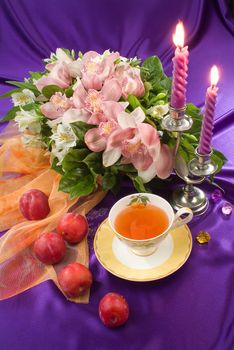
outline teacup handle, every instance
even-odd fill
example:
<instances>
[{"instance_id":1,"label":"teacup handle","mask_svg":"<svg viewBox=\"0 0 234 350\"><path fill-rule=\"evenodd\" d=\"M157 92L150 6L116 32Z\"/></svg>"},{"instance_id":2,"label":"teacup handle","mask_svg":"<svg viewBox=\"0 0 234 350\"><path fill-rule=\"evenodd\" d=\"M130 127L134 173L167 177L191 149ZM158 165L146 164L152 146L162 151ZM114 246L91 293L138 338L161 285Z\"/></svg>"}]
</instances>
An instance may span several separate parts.
<instances>
[{"instance_id":1,"label":"teacup handle","mask_svg":"<svg viewBox=\"0 0 234 350\"><path fill-rule=\"evenodd\" d=\"M191 221L193 217L193 213L191 209L186 207L182 207L184 208L181 208L176 212L173 223L171 229L174 229L181 226L186 224L190 221ZM181 219L181 216L185 214L187 214L187 216L185 218Z\"/></svg>"}]
</instances>

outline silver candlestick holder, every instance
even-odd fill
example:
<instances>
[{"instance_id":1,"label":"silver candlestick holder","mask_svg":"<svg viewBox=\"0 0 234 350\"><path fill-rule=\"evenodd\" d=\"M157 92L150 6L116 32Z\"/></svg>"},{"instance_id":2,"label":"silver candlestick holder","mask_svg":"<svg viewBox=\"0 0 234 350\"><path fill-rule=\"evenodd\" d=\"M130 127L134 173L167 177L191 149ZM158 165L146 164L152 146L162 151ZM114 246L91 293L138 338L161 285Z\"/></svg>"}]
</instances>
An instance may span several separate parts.
<instances>
[{"instance_id":1,"label":"silver candlestick holder","mask_svg":"<svg viewBox=\"0 0 234 350\"><path fill-rule=\"evenodd\" d=\"M175 167L175 171L178 176L185 181L185 185L181 186L173 191L172 196L171 203L174 209L178 210L182 207L188 207L193 211L194 215L202 215L208 208L209 202L204 192L194 185L200 184L205 180L207 176L214 174L217 169L217 165L211 159L212 152L206 155L200 155L196 148L195 154L195 158L190 161L188 165L186 163L181 166L182 158ZM162 124L163 128L170 132L175 131L177 132L177 137L175 149L175 159L177 156L180 143L180 139L182 132L190 129L193 123L192 118L185 115L185 108L177 109L170 107L170 111L168 115L164 117Z\"/></svg>"},{"instance_id":2,"label":"silver candlestick holder","mask_svg":"<svg viewBox=\"0 0 234 350\"><path fill-rule=\"evenodd\" d=\"M190 173L194 175L195 176L208 176L214 174L217 170L218 167L216 163L212 160L211 155L212 157L213 151L211 150L212 151L208 154L204 155L199 153L197 147L195 151L196 158L193 159L189 162L188 166Z\"/></svg>"},{"instance_id":3,"label":"silver candlestick holder","mask_svg":"<svg viewBox=\"0 0 234 350\"><path fill-rule=\"evenodd\" d=\"M163 118L162 123L163 128L169 131L173 132L182 132L190 129L193 123L193 122L192 118L186 115L185 112L186 107L185 106L181 108L174 108L170 106L169 107L169 114L168 114Z\"/></svg>"}]
</instances>

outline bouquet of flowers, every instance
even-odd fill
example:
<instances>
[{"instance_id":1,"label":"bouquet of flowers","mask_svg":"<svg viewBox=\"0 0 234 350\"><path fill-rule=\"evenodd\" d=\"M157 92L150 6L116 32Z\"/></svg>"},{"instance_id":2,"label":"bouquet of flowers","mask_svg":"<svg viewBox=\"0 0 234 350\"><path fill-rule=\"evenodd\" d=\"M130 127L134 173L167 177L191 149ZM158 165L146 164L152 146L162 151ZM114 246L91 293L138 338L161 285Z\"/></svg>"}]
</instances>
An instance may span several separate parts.
<instances>
[{"instance_id":1,"label":"bouquet of flowers","mask_svg":"<svg viewBox=\"0 0 234 350\"><path fill-rule=\"evenodd\" d=\"M168 112L168 102L170 97L171 79L165 75L159 58L155 56L149 57L141 64L140 60L136 58L130 59L120 56L118 52L105 51L102 55L92 51L76 56L74 51L59 48L45 62L45 72L30 72L30 77L21 82L13 81L7 82L19 88L7 93L3 97L11 96L14 106L5 116L2 121L14 120L22 134L22 140L26 145L49 149L51 161L51 167L62 175L58 189L69 194L71 199L92 193L100 183L104 191L111 190L115 192L120 185L122 175L127 175L132 181L137 190L144 192L148 190L146 183L157 177L164 179L171 174L174 164L174 152L176 137L175 133L163 130L161 125L162 119ZM194 151L197 146L201 127L202 117L198 108L192 104L188 104L186 113L193 118L193 126L189 131L183 133L178 151L187 163L194 156ZM221 170L226 158L219 152L214 150L213 157Z\"/></svg>"}]
</instances>

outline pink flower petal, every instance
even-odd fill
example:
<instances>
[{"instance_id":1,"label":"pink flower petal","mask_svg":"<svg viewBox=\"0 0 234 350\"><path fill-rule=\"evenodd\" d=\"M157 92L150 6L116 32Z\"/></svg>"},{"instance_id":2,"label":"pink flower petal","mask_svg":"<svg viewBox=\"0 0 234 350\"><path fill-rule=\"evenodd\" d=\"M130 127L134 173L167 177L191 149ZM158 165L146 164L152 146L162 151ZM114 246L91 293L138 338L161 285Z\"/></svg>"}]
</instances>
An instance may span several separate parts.
<instances>
[{"instance_id":1,"label":"pink flower petal","mask_svg":"<svg viewBox=\"0 0 234 350\"><path fill-rule=\"evenodd\" d=\"M84 139L87 146L90 150L94 152L98 152L103 151L106 147L106 140L100 133L99 129L98 128L94 128L89 130L88 130L85 135L85 139Z\"/></svg>"},{"instance_id":2,"label":"pink flower petal","mask_svg":"<svg viewBox=\"0 0 234 350\"><path fill-rule=\"evenodd\" d=\"M63 110L59 108L54 104L52 102L47 102L40 107L42 114L46 116L46 117L50 119L54 119L62 115L63 114Z\"/></svg>"},{"instance_id":3,"label":"pink flower petal","mask_svg":"<svg viewBox=\"0 0 234 350\"><path fill-rule=\"evenodd\" d=\"M86 52L83 56L82 61L82 65L83 67L89 62L97 56L99 56L99 54L95 51L90 51Z\"/></svg>"},{"instance_id":4,"label":"pink flower petal","mask_svg":"<svg viewBox=\"0 0 234 350\"><path fill-rule=\"evenodd\" d=\"M106 80L102 89L101 92L105 101L118 101L120 98L122 93L121 88L121 86L118 80L116 79L112 79L110 80Z\"/></svg>"},{"instance_id":5,"label":"pink flower petal","mask_svg":"<svg viewBox=\"0 0 234 350\"><path fill-rule=\"evenodd\" d=\"M118 146L117 148L114 148L107 150L106 149L103 153L103 165L106 167L110 166L117 162L121 156L121 150Z\"/></svg>"},{"instance_id":6,"label":"pink flower petal","mask_svg":"<svg viewBox=\"0 0 234 350\"><path fill-rule=\"evenodd\" d=\"M142 123L145 119L146 118L145 114L141 108L142 107L138 107L132 112L131 113L131 117L135 120L136 124Z\"/></svg>"},{"instance_id":7,"label":"pink flower petal","mask_svg":"<svg viewBox=\"0 0 234 350\"><path fill-rule=\"evenodd\" d=\"M157 131L154 127L149 124L145 123L140 123L138 126L138 130L142 141L146 146L147 147L153 147L157 145L160 141L160 139Z\"/></svg>"},{"instance_id":8,"label":"pink flower petal","mask_svg":"<svg viewBox=\"0 0 234 350\"><path fill-rule=\"evenodd\" d=\"M85 107L85 99L86 99L88 95L82 84L82 83L79 79L75 85L75 90L72 97L73 102L75 107L79 109Z\"/></svg>"},{"instance_id":9,"label":"pink flower petal","mask_svg":"<svg viewBox=\"0 0 234 350\"><path fill-rule=\"evenodd\" d=\"M155 177L157 173L156 166L155 162L153 162L147 169L142 171L138 170L138 177L139 175L142 179L144 183L146 183L150 181Z\"/></svg>"},{"instance_id":10,"label":"pink flower petal","mask_svg":"<svg viewBox=\"0 0 234 350\"><path fill-rule=\"evenodd\" d=\"M88 123L91 124L98 125L102 122L104 122L108 121L108 120L104 114L102 113L93 113L89 119L88 118Z\"/></svg>"},{"instance_id":11,"label":"pink flower petal","mask_svg":"<svg viewBox=\"0 0 234 350\"><path fill-rule=\"evenodd\" d=\"M138 124L139 124L144 121L145 117L145 115L141 108L139 107L137 107L133 112L129 114L130 113L123 112L119 114L118 118L118 122L120 126L124 129L125 128L131 127L132 128L136 128Z\"/></svg>"},{"instance_id":12,"label":"pink flower petal","mask_svg":"<svg viewBox=\"0 0 234 350\"><path fill-rule=\"evenodd\" d=\"M67 124L72 123L78 121L82 121L87 123L90 117L90 113L88 112L84 109L78 109L72 108L68 110L63 114L62 120L64 124Z\"/></svg>"},{"instance_id":13,"label":"pink flower petal","mask_svg":"<svg viewBox=\"0 0 234 350\"><path fill-rule=\"evenodd\" d=\"M135 121L131 116L129 113L123 112L119 114L117 119L119 124L122 129L131 128L136 128L136 126L137 126Z\"/></svg>"},{"instance_id":14,"label":"pink flower petal","mask_svg":"<svg viewBox=\"0 0 234 350\"><path fill-rule=\"evenodd\" d=\"M135 130L131 128L127 128L129 129L122 129L124 130L118 129L112 132L108 140L108 145L109 143L110 147L119 147L123 144L122 143L124 140L133 138L135 134Z\"/></svg>"},{"instance_id":15,"label":"pink flower petal","mask_svg":"<svg viewBox=\"0 0 234 350\"><path fill-rule=\"evenodd\" d=\"M106 101L101 103L101 108L103 112L103 113L108 120L113 119L117 121L117 119L119 115L124 109L124 108L120 103L112 101Z\"/></svg>"},{"instance_id":16,"label":"pink flower petal","mask_svg":"<svg viewBox=\"0 0 234 350\"><path fill-rule=\"evenodd\" d=\"M174 164L174 159L172 150L165 144L161 144L161 148L159 156L156 162L156 166L157 176L161 178L162 179L169 177L172 172Z\"/></svg>"},{"instance_id":17,"label":"pink flower petal","mask_svg":"<svg viewBox=\"0 0 234 350\"><path fill-rule=\"evenodd\" d=\"M87 90L90 89L101 90L102 86L102 82L100 78L97 74L89 74L83 73L82 80L82 82L84 86Z\"/></svg>"},{"instance_id":18,"label":"pink flower petal","mask_svg":"<svg viewBox=\"0 0 234 350\"><path fill-rule=\"evenodd\" d=\"M153 160L149 153L143 148L139 148L141 149L135 153L132 157L132 163L136 169L140 171L144 171L148 169L151 164L152 164Z\"/></svg>"}]
</instances>

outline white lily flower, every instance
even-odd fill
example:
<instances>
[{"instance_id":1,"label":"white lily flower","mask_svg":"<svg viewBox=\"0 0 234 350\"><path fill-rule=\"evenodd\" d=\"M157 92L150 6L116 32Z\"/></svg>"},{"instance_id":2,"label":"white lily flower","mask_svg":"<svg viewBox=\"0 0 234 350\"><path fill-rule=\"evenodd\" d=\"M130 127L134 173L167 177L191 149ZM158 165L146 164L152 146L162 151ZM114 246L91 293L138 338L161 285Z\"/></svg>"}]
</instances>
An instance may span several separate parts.
<instances>
[{"instance_id":1,"label":"white lily flower","mask_svg":"<svg viewBox=\"0 0 234 350\"><path fill-rule=\"evenodd\" d=\"M151 107L147 110L147 113L153 116L153 117L157 117L161 118L169 112L169 104L164 104L166 105L158 105Z\"/></svg>"},{"instance_id":2,"label":"white lily flower","mask_svg":"<svg viewBox=\"0 0 234 350\"><path fill-rule=\"evenodd\" d=\"M70 125L66 123L66 125L61 123L56 126L53 126L52 130L53 134L52 134L51 138L54 142L52 149L52 154L59 159L59 160L60 165L64 157L68 152L70 148L75 147L76 145L77 138Z\"/></svg>"},{"instance_id":3,"label":"white lily flower","mask_svg":"<svg viewBox=\"0 0 234 350\"><path fill-rule=\"evenodd\" d=\"M37 134L40 133L41 129L41 116L37 114L35 110L26 111L22 109L20 111L16 112L15 121L17 122L19 130L23 132L26 130L28 130L32 132Z\"/></svg>"},{"instance_id":4,"label":"white lily flower","mask_svg":"<svg viewBox=\"0 0 234 350\"><path fill-rule=\"evenodd\" d=\"M28 89L23 89L22 92L18 92L14 93L11 95L14 106L23 106L27 104L32 103L34 102L36 98L33 92Z\"/></svg>"}]
</instances>

